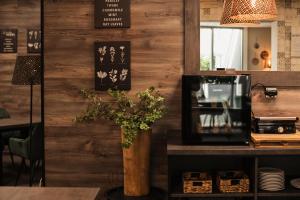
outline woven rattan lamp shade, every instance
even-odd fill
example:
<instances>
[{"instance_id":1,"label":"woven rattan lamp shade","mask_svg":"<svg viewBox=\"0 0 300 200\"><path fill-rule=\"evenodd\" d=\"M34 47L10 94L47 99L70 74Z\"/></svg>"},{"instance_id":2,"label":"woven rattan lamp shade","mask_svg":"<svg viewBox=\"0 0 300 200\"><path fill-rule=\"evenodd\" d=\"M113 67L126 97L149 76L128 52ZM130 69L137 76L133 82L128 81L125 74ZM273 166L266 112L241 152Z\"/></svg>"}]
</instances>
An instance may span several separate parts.
<instances>
[{"instance_id":1,"label":"woven rattan lamp shade","mask_svg":"<svg viewBox=\"0 0 300 200\"><path fill-rule=\"evenodd\" d=\"M35 56L31 55L33 56L18 56L17 58L15 67L12 80L12 84L15 85L40 85L41 83L41 57L39 56Z\"/></svg>"},{"instance_id":2,"label":"woven rattan lamp shade","mask_svg":"<svg viewBox=\"0 0 300 200\"><path fill-rule=\"evenodd\" d=\"M222 26L235 27L244 27L255 26L259 24L259 21L252 20L234 19L231 18L231 12L234 0L226 0L224 1L223 12L222 17L220 23Z\"/></svg>"},{"instance_id":3,"label":"woven rattan lamp shade","mask_svg":"<svg viewBox=\"0 0 300 200\"><path fill-rule=\"evenodd\" d=\"M231 13L231 17L232 19L243 20L260 20L273 19L277 17L277 9L275 0L233 0L232 5Z\"/></svg>"}]
</instances>

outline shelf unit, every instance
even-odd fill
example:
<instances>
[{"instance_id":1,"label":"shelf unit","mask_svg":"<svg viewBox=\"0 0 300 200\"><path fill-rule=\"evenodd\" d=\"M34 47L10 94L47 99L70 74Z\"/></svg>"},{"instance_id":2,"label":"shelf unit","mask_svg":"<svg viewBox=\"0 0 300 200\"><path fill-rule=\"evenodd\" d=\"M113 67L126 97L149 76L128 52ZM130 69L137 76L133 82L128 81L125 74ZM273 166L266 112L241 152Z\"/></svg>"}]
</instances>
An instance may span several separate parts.
<instances>
[{"instance_id":1,"label":"shelf unit","mask_svg":"<svg viewBox=\"0 0 300 200\"><path fill-rule=\"evenodd\" d=\"M244 200L300 200L300 190L292 188L289 183L292 178L300 177L300 148L275 147L267 148L256 148L252 145L248 146L194 146L182 145L180 137L176 137L177 133L172 133L169 139L167 147L168 160L169 192L168 199L181 200L195 200L207 200L220 199L237 200L235 199ZM182 173L186 171L208 171L214 173L219 170L243 170L249 175L250 181L250 193L222 193L218 192L217 188L213 188L213 194L184 194L181 177ZM258 185L258 171L259 167L274 167L283 169L286 173L286 189L278 192L268 192L259 190Z\"/></svg>"},{"instance_id":2,"label":"shelf unit","mask_svg":"<svg viewBox=\"0 0 300 200\"><path fill-rule=\"evenodd\" d=\"M173 193L168 197L175 198L214 198L231 197L254 197L254 193L235 193L227 194L221 193L203 194L189 194L177 193Z\"/></svg>"},{"instance_id":3,"label":"shelf unit","mask_svg":"<svg viewBox=\"0 0 300 200\"><path fill-rule=\"evenodd\" d=\"M174 198L210 198L214 198L231 197L254 197L254 192L244 193L226 193L228 194L218 192L217 188L213 188L213 193L211 194L184 194L182 189L183 187L181 182L178 187L175 188L171 188L170 192L169 197Z\"/></svg>"}]
</instances>

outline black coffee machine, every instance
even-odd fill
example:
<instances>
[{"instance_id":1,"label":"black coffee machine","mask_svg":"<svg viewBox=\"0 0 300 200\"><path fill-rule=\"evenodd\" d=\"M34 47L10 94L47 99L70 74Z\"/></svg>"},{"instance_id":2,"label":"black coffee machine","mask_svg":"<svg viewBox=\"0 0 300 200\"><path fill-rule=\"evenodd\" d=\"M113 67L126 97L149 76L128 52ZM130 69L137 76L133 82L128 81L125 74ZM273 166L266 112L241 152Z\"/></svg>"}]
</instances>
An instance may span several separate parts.
<instances>
[{"instance_id":1,"label":"black coffee machine","mask_svg":"<svg viewBox=\"0 0 300 200\"><path fill-rule=\"evenodd\" d=\"M249 144L251 133L251 79L250 75L218 76L204 76L184 75L182 83L182 135L184 144L209 145L223 144L234 145L245 145Z\"/></svg>"}]
</instances>

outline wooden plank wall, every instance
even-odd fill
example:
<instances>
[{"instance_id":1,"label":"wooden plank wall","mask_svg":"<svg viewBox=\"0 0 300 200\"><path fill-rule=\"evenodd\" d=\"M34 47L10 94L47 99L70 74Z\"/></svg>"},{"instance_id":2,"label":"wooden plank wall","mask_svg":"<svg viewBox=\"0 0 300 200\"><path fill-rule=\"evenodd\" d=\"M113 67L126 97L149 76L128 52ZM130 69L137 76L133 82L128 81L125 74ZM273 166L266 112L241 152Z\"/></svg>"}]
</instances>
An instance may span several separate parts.
<instances>
[{"instance_id":1,"label":"wooden plank wall","mask_svg":"<svg viewBox=\"0 0 300 200\"><path fill-rule=\"evenodd\" d=\"M184 8L182 0L132 0L132 25L131 29L98 30L94 29L94 0L45 0L45 107L46 139L46 177L48 186L99 186L104 189L122 184L122 160L119 129L110 123L100 121L90 124L75 125L72 121L75 116L83 110L86 105L79 95L79 89L84 88L94 89L94 62L93 43L97 40L101 41L120 40L130 40L132 44L132 90L130 94L143 90L152 85L158 87L167 98L169 110L168 115L154 127L152 161L153 185L166 187L167 179L165 135L164 131L169 128L173 129L180 128L181 108L181 97L180 82L183 71L184 53ZM265 101L259 90L255 92L253 100L255 113L262 115L299 115L300 111L299 103L300 99L299 89L291 88L280 88L278 101ZM105 93L99 93L105 98Z\"/></svg>"},{"instance_id":2,"label":"wooden plank wall","mask_svg":"<svg viewBox=\"0 0 300 200\"><path fill-rule=\"evenodd\" d=\"M300 117L300 87L282 87L278 88L278 97L275 99L266 99L262 90L257 90L253 92L252 105L253 111L256 116L281 116L285 117L292 116ZM299 131L300 129L300 122L298 122L297 126Z\"/></svg>"},{"instance_id":3,"label":"wooden plank wall","mask_svg":"<svg viewBox=\"0 0 300 200\"><path fill-rule=\"evenodd\" d=\"M14 0L1 0L0 5L0 29L18 29L18 54L23 55L27 53L27 48L26 44L27 38L27 28L40 28L40 0L28 0L24 1ZM12 77L15 65L17 54L0 54L0 108L4 108L8 110L12 118L25 119L29 118L29 112L30 90L29 86L15 86L11 84ZM35 85L34 96L34 111L35 119L40 118L40 87Z\"/></svg>"},{"instance_id":4,"label":"wooden plank wall","mask_svg":"<svg viewBox=\"0 0 300 200\"><path fill-rule=\"evenodd\" d=\"M181 95L180 82L183 71L183 5L182 0L131 0L132 24L130 29L116 29L102 30L94 28L94 0L45 0L45 121L46 129L45 133L46 151L46 178L48 186L100 186L104 189L113 186L120 185L122 181L122 158L120 144L120 135L119 128L110 123L101 121L86 125L75 125L72 121L77 114L84 110L86 105L79 95L79 90L83 88L94 89L94 58L93 45L95 41L110 41L127 40L131 41L132 49L132 95L151 86L157 87L167 99L169 111L167 117L154 126L152 160L153 185L165 187L167 180L166 161L165 130L169 127L180 128L180 109ZM105 99L107 93L100 93Z\"/></svg>"}]
</instances>

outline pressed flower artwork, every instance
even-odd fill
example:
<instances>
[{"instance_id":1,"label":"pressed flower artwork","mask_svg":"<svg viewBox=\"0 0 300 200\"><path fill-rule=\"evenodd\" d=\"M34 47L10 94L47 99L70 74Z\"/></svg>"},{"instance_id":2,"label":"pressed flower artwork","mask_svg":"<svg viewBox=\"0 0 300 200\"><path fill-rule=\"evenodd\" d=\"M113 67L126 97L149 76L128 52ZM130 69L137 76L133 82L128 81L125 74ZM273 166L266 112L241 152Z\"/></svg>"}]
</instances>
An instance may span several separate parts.
<instances>
[{"instance_id":1,"label":"pressed flower artwork","mask_svg":"<svg viewBox=\"0 0 300 200\"><path fill-rule=\"evenodd\" d=\"M130 90L131 88L130 60L130 41L114 41L112 42L96 42L95 45L95 90L104 91L109 89L126 90Z\"/></svg>"}]
</instances>

